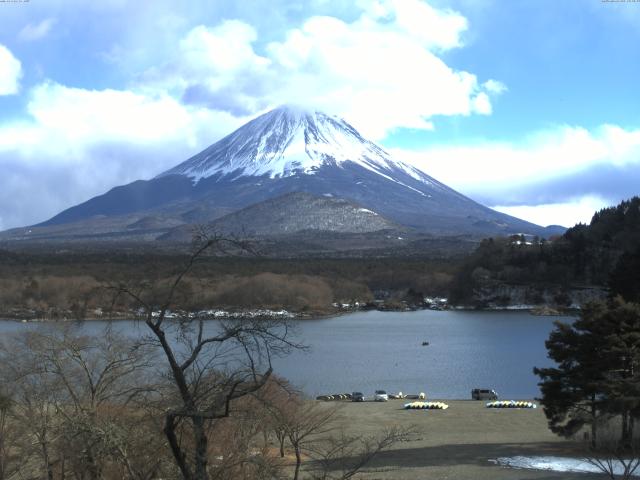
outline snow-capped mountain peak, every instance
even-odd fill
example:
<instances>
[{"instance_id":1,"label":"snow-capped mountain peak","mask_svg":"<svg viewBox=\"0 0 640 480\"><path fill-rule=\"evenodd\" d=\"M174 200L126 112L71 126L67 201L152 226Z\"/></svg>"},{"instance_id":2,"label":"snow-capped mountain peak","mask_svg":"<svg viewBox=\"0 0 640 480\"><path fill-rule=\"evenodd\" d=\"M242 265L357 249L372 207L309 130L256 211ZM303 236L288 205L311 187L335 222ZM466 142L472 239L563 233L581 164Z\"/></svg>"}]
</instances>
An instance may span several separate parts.
<instances>
[{"instance_id":1,"label":"snow-capped mountain peak","mask_svg":"<svg viewBox=\"0 0 640 480\"><path fill-rule=\"evenodd\" d=\"M83 231L99 218L119 218L124 222L126 235L132 229L142 229L148 233L177 225L207 224L223 216L232 224L268 234L280 235L297 228L361 233L370 228L405 228L437 235L489 235L518 232L544 234L544 229L482 206L410 165L394 159L382 148L364 138L344 120L318 112L287 106L275 109L256 118L198 154L151 180L140 180L118 187L62 212L39 226L45 229L66 223L81 222ZM336 202L348 202L352 207L342 208Z\"/></svg>"},{"instance_id":2,"label":"snow-capped mountain peak","mask_svg":"<svg viewBox=\"0 0 640 480\"><path fill-rule=\"evenodd\" d=\"M431 179L412 166L395 160L382 148L364 138L345 120L316 111L285 105L270 111L256 118L188 160L161 174L157 177L177 174L189 177L195 182L216 175L230 179L248 176L267 176L271 178L280 178L300 174L313 174L322 166L340 166L345 162L352 162L392 180L392 171L401 170L423 183L432 184Z\"/></svg>"}]
</instances>

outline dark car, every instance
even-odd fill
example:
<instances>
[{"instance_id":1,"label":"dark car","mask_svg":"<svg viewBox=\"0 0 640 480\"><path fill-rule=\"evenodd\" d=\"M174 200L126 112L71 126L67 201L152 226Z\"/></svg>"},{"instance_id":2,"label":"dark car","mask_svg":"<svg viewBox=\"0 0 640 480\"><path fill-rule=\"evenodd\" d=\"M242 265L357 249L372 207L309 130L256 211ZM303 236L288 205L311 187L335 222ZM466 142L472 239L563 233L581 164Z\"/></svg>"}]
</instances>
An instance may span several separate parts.
<instances>
[{"instance_id":1,"label":"dark car","mask_svg":"<svg viewBox=\"0 0 640 480\"><path fill-rule=\"evenodd\" d=\"M353 392L351 398L352 402L364 402L364 396L362 392Z\"/></svg>"},{"instance_id":2,"label":"dark car","mask_svg":"<svg viewBox=\"0 0 640 480\"><path fill-rule=\"evenodd\" d=\"M472 389L471 395L473 400L498 400L498 395L495 390L489 389Z\"/></svg>"}]
</instances>

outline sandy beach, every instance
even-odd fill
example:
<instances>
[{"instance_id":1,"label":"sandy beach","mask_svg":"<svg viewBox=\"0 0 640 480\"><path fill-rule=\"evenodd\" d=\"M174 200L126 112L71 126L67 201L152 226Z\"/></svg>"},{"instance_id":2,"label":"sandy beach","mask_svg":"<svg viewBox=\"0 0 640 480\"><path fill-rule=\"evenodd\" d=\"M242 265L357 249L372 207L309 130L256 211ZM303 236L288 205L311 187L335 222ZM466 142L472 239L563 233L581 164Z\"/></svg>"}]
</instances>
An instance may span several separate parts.
<instances>
[{"instance_id":1,"label":"sandy beach","mask_svg":"<svg viewBox=\"0 0 640 480\"><path fill-rule=\"evenodd\" d=\"M393 426L412 427L415 432L408 441L397 444L381 454L364 472L359 478L374 479L474 479L481 480L601 478L597 474L564 473L527 469L517 469L502 467L490 461L499 457L552 455L557 456L579 456L571 442L561 439L548 430L545 416L541 408L533 409L486 409L484 401L444 400L450 407L446 410L403 410L404 400L391 400L387 402L342 403L341 415L344 426L349 434L373 435ZM326 402L328 406L335 402Z\"/></svg>"}]
</instances>

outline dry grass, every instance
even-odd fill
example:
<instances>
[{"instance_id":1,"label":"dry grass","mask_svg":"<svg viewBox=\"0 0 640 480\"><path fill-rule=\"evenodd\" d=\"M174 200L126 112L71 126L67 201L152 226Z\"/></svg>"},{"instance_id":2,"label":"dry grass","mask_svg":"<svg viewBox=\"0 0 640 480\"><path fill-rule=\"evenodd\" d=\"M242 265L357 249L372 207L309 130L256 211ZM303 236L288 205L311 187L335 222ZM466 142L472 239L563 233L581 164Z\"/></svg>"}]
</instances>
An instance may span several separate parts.
<instances>
[{"instance_id":1,"label":"dry grass","mask_svg":"<svg viewBox=\"0 0 640 480\"><path fill-rule=\"evenodd\" d=\"M342 425L349 434L377 435L386 428L397 426L413 428L415 432L408 441L394 446L391 450L381 453L359 479L449 479L464 480L558 479L599 478L595 475L557 473L541 471L508 469L494 465L489 460L504 456L527 455L571 455L575 453L574 446L551 433L547 428L546 419L542 410L492 409L485 408L485 402L465 401L446 401L451 408L443 411L403 410L403 400L392 400L387 403L348 403L344 405Z\"/></svg>"}]
</instances>

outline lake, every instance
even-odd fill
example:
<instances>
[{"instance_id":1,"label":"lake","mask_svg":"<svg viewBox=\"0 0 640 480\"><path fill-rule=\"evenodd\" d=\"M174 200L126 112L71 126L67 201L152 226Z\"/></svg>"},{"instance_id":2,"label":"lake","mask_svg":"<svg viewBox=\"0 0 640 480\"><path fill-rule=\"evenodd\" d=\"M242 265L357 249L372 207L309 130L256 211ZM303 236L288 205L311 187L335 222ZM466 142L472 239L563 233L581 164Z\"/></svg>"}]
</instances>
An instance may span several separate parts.
<instances>
[{"instance_id":1,"label":"lake","mask_svg":"<svg viewBox=\"0 0 640 480\"><path fill-rule=\"evenodd\" d=\"M298 340L311 347L308 352L297 352L274 361L275 372L284 377L310 395L361 391L370 396L377 389L407 393L425 392L429 398L468 399L472 388L493 388L504 398L532 398L538 396L537 377L532 374L533 366L548 366L553 363L547 358L544 343L553 327L553 320L572 321L567 317L547 317L533 316L526 312L424 311L410 312L361 312L325 319L298 321ZM130 321L117 321L117 328L131 335L146 333L145 325ZM32 327L36 324L4 321L0 323L0 334ZM88 333L100 331L105 322L86 322L79 327ZM423 341L429 342L429 346L422 346Z\"/></svg>"}]
</instances>

